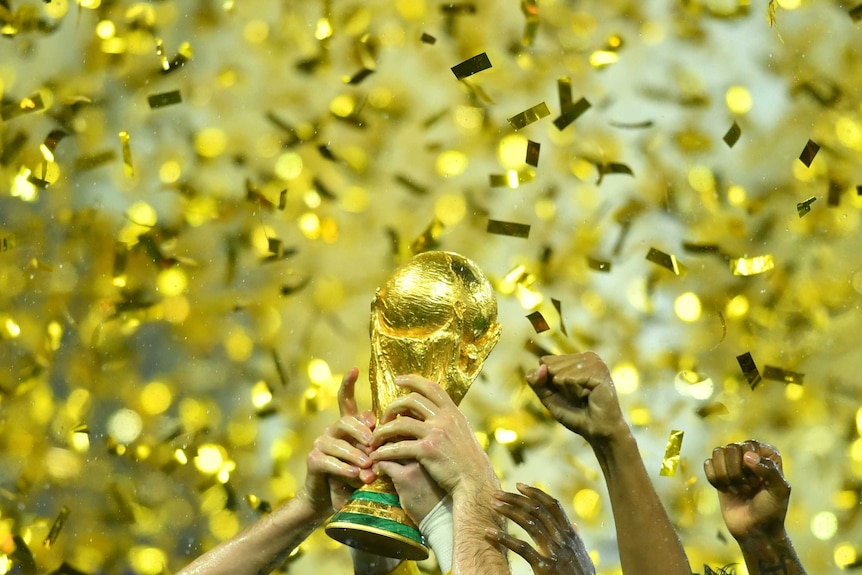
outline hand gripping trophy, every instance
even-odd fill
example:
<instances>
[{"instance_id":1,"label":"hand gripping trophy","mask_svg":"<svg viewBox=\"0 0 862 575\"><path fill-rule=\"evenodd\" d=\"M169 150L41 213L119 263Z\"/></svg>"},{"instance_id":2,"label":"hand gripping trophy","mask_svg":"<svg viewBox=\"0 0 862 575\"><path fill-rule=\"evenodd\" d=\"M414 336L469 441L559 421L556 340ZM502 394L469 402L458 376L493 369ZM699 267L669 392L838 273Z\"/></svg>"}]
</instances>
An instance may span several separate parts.
<instances>
[{"instance_id":1,"label":"hand gripping trophy","mask_svg":"<svg viewBox=\"0 0 862 575\"><path fill-rule=\"evenodd\" d=\"M369 375L372 394L372 408L379 421L391 401L407 394L393 383L397 375L417 374L440 384L457 405L461 401L499 339L501 328L497 321L497 303L492 287L482 272L471 260L452 252L432 251L419 254L398 268L382 288L378 289L371 307L371 355ZM389 478L381 477L372 483L359 489L327 525L326 534L342 543L383 556L420 561L429 556L422 535L401 507L394 486Z\"/></svg>"}]
</instances>

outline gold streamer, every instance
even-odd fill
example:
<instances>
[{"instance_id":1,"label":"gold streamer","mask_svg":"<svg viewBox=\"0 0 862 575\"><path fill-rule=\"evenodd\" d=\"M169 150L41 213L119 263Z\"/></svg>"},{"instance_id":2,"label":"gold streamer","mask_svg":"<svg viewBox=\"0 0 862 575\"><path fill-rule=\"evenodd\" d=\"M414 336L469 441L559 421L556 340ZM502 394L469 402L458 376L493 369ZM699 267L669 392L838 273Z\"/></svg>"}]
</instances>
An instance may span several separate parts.
<instances>
[{"instance_id":1,"label":"gold streamer","mask_svg":"<svg viewBox=\"0 0 862 575\"><path fill-rule=\"evenodd\" d=\"M665 452L660 471L661 476L671 477L675 476L679 464L681 448L684 432L679 430L672 430L667 443Z\"/></svg>"},{"instance_id":2,"label":"gold streamer","mask_svg":"<svg viewBox=\"0 0 862 575\"><path fill-rule=\"evenodd\" d=\"M132 161L130 142L130 136L128 131L120 131L119 136L122 148L122 152L124 165L124 170L127 177L134 177L134 169Z\"/></svg>"}]
</instances>

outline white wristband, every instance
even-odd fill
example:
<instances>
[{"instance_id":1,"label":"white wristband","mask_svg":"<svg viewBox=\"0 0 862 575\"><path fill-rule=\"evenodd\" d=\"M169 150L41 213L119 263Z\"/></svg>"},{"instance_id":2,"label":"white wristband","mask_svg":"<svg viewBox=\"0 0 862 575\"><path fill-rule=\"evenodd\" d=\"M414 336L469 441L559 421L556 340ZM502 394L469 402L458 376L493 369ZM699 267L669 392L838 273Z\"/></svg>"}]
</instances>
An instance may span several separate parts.
<instances>
[{"instance_id":1,"label":"white wristband","mask_svg":"<svg viewBox=\"0 0 862 575\"><path fill-rule=\"evenodd\" d=\"M442 573L451 571L454 541L454 531L452 505L452 499L447 494L426 516L420 523L419 529L428 542L436 557L438 565Z\"/></svg>"}]
</instances>

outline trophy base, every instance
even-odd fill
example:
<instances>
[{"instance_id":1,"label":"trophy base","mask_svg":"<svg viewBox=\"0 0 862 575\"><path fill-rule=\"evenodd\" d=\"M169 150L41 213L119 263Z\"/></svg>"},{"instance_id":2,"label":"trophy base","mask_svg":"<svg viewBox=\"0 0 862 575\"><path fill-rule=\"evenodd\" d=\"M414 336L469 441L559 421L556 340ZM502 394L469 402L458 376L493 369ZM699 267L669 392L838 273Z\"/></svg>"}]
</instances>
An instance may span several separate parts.
<instances>
[{"instance_id":1,"label":"trophy base","mask_svg":"<svg viewBox=\"0 0 862 575\"><path fill-rule=\"evenodd\" d=\"M403 530L406 526L393 521L378 519L374 522L383 522L378 526L354 522L350 519L367 522L369 517L361 516L353 518L346 514L340 514L326 526L325 531L328 536L351 547L370 553L381 556L413 561L420 561L428 558L429 554L427 548L419 541L412 538L422 539L418 531L403 535L393 531L393 529Z\"/></svg>"}]
</instances>

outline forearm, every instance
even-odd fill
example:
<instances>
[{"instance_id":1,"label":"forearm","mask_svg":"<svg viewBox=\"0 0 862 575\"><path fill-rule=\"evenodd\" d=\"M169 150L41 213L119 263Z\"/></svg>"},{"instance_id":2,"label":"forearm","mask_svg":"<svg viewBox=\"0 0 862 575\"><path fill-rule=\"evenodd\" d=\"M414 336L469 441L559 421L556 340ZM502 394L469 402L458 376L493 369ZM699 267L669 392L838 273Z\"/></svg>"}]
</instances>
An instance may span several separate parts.
<instances>
[{"instance_id":1,"label":"forearm","mask_svg":"<svg viewBox=\"0 0 862 575\"><path fill-rule=\"evenodd\" d=\"M690 575L691 571L685 552L665 510L646 471L635 440L627 426L611 439L592 445L605 477L614 516L622 571L627 574L650 575Z\"/></svg>"},{"instance_id":2,"label":"forearm","mask_svg":"<svg viewBox=\"0 0 862 575\"><path fill-rule=\"evenodd\" d=\"M303 500L295 498L258 521L233 538L220 544L200 557L182 570L176 575L261 575L270 573L275 568L326 519Z\"/></svg>"},{"instance_id":3,"label":"forearm","mask_svg":"<svg viewBox=\"0 0 862 575\"><path fill-rule=\"evenodd\" d=\"M744 539L738 541L750 575L805 575L806 573L790 540L786 533L782 532L773 537L755 537Z\"/></svg>"},{"instance_id":4,"label":"forearm","mask_svg":"<svg viewBox=\"0 0 862 575\"><path fill-rule=\"evenodd\" d=\"M453 492L454 543L451 575L508 575L509 567L505 549L488 541L486 537L486 529L505 529L505 520L493 507L493 495L499 487L499 482L494 478L493 482L488 482L480 487Z\"/></svg>"}]
</instances>

